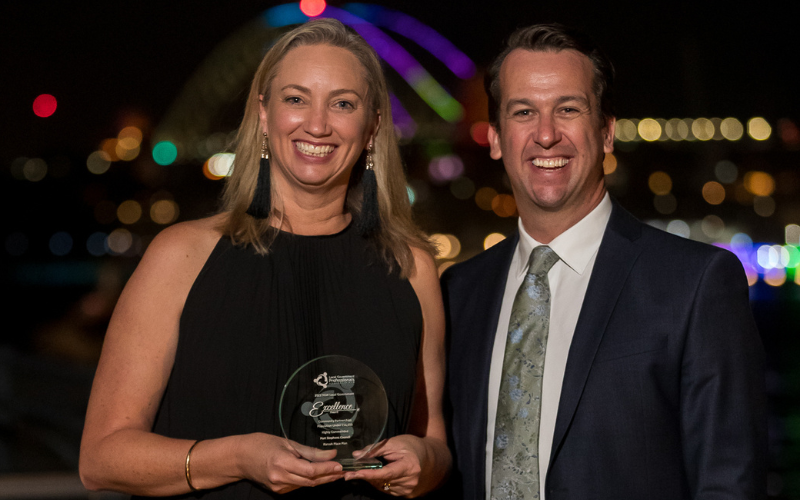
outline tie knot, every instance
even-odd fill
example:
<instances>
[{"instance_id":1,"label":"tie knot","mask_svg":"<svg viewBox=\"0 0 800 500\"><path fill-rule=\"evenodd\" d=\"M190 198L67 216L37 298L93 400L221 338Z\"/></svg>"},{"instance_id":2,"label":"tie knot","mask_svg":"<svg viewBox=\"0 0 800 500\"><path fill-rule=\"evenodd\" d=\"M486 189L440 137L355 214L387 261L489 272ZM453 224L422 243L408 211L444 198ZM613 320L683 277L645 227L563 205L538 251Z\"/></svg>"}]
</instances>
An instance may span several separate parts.
<instances>
[{"instance_id":1,"label":"tie knot","mask_svg":"<svg viewBox=\"0 0 800 500\"><path fill-rule=\"evenodd\" d=\"M559 259L558 255L548 246L539 246L534 248L529 259L529 267L528 274L547 274L552 267Z\"/></svg>"}]
</instances>

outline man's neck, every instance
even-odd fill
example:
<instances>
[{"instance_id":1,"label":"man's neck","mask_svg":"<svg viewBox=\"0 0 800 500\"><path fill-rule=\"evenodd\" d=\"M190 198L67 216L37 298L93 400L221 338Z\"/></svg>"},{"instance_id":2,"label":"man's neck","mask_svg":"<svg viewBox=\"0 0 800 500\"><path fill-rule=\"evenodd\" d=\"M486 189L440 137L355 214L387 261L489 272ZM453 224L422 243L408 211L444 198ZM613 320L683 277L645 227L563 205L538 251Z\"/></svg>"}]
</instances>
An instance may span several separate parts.
<instances>
[{"instance_id":1,"label":"man's neck","mask_svg":"<svg viewBox=\"0 0 800 500\"><path fill-rule=\"evenodd\" d=\"M520 218L524 229L533 239L542 244L548 244L557 237L579 222L593 211L601 202L605 196L606 190L602 189L592 199L591 203L581 205L580 210L570 211L559 210L555 211L549 211L538 209L526 210L520 206Z\"/></svg>"}]
</instances>

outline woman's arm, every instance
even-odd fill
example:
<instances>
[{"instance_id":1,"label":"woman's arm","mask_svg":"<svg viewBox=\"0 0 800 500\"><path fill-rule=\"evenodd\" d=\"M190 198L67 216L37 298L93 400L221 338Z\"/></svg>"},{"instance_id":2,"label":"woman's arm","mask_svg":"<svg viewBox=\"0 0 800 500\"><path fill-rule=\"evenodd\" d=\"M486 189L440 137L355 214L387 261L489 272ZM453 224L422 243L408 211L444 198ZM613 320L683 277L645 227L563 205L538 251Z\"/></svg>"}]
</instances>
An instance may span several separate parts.
<instances>
[{"instance_id":1,"label":"woman's arm","mask_svg":"<svg viewBox=\"0 0 800 500\"><path fill-rule=\"evenodd\" d=\"M214 218L171 226L153 241L120 297L107 332L89 403L81 447L80 474L86 487L93 490L107 489L152 496L176 495L190 491L185 474L186 455L194 441L169 438L152 433L151 429L172 368L177 347L179 319L189 290L219 238ZM285 491L342 477L334 469L339 465L332 462L313 464L302 459L280 438L264 434L251 434L204 441L193 449L191 461L192 484L199 489L211 488L245 478L257 481L276 491Z\"/></svg>"},{"instance_id":2,"label":"woman's arm","mask_svg":"<svg viewBox=\"0 0 800 500\"><path fill-rule=\"evenodd\" d=\"M387 492L394 495L413 497L423 495L442 484L450 469L452 457L447 446L442 404L445 373L444 314L438 275L433 258L427 252L414 248L415 273L409 280L417 295L423 314L423 329L420 359L417 370L415 397L408 435L397 436L386 441L377 454L390 462L380 470L365 470L345 473L345 479L365 479L382 491L386 483L391 485Z\"/></svg>"}]
</instances>

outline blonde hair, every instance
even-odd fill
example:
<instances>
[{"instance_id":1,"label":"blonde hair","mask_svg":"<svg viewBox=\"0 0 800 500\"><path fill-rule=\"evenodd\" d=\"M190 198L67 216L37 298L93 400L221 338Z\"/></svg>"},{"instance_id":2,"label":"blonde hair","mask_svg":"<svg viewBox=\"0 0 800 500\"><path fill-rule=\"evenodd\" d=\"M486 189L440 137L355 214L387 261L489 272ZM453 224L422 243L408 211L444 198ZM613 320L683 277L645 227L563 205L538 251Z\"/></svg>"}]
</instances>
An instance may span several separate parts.
<instances>
[{"instance_id":1,"label":"blonde hair","mask_svg":"<svg viewBox=\"0 0 800 500\"><path fill-rule=\"evenodd\" d=\"M270 218L258 219L246 214L254 196L257 183L262 140L259 112L260 108L259 94L267 99L277 66L287 53L298 46L327 45L343 48L351 52L361 63L368 86L367 102L370 107L369 112L381 116L381 124L373 140L374 169L377 181L380 218L380 229L370 236L382 258L392 271L396 262L404 278L413 274L414 262L411 247L417 247L434 255L434 247L413 222L400 155L391 115L391 107L386 82L376 53L363 38L337 20L329 19L318 19L306 23L284 34L267 52L256 71L249 93L242 122L236 135L234 167L222 193L222 211L228 215L220 230L236 244L252 245L258 254L266 254L278 231L270 225ZM361 162L353 168L346 197L345 210L355 217L360 215L362 204L362 190L357 182L365 168ZM281 195L273 188L272 201Z\"/></svg>"}]
</instances>

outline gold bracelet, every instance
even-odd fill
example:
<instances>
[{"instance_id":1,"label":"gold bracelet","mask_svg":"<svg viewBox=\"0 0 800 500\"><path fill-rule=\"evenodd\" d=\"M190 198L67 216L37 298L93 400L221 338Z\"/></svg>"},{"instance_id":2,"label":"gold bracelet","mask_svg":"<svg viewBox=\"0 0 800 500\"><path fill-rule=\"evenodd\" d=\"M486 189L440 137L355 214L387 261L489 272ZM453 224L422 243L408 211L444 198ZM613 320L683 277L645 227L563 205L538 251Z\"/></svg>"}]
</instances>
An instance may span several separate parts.
<instances>
[{"instance_id":1,"label":"gold bracelet","mask_svg":"<svg viewBox=\"0 0 800 500\"><path fill-rule=\"evenodd\" d=\"M198 440L193 443L188 452L186 457L185 464L185 474L186 480L191 491L195 492L198 491L193 485L191 480L190 465L191 455L193 450L197 444L203 440Z\"/></svg>"}]
</instances>

